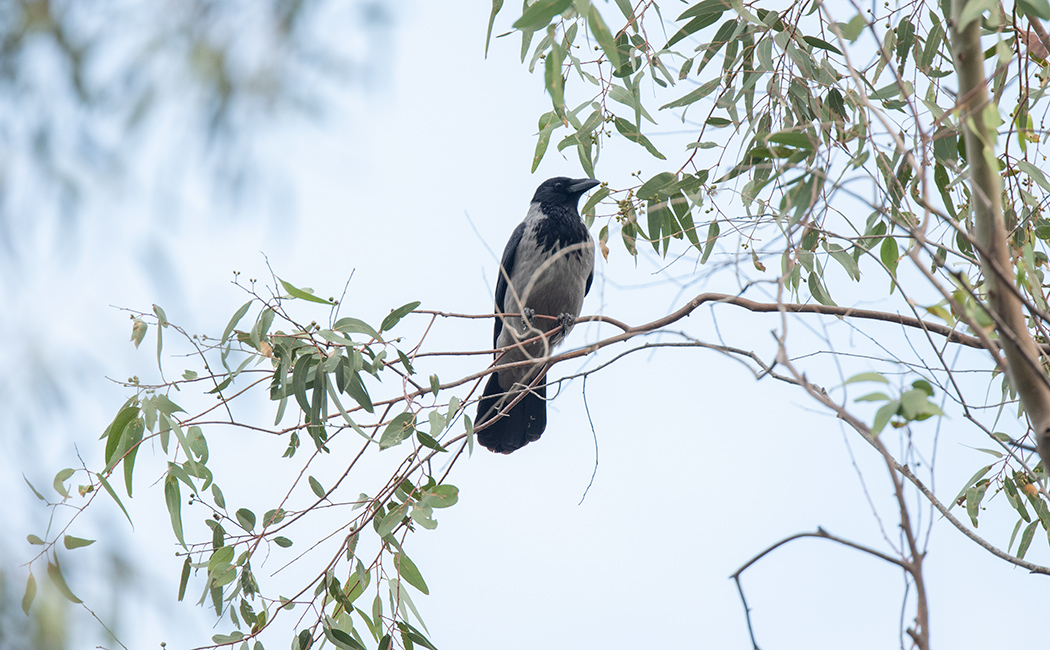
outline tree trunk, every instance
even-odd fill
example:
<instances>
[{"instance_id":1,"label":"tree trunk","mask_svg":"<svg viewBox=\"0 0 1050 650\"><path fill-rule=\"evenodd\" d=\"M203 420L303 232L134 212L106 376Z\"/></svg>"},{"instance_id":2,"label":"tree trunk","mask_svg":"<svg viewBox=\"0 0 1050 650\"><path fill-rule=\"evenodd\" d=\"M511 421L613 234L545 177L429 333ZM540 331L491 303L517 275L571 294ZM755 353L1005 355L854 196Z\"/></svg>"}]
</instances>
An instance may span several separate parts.
<instances>
[{"instance_id":1,"label":"tree trunk","mask_svg":"<svg viewBox=\"0 0 1050 650\"><path fill-rule=\"evenodd\" d=\"M1044 468L1050 469L1050 385L1037 348L1028 328L1017 287L1012 284L1013 273L1002 209L1000 171L994 148L996 135L988 126L984 118L984 110L989 105L983 53L980 42L980 17L963 26L958 23L968 0L953 0L952 43L959 82L959 101L962 108L960 122L969 165L974 223L973 237L979 251L987 294L988 309L993 312L1010 379L1033 428Z\"/></svg>"}]
</instances>

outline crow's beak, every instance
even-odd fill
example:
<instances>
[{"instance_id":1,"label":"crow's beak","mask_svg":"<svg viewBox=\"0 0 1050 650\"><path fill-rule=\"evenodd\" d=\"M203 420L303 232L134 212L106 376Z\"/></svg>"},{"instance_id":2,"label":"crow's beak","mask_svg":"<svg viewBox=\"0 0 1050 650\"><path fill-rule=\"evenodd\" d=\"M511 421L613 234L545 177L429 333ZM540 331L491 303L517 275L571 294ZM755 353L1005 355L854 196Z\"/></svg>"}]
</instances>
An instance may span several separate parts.
<instances>
[{"instance_id":1,"label":"crow's beak","mask_svg":"<svg viewBox=\"0 0 1050 650\"><path fill-rule=\"evenodd\" d=\"M580 179L572 181L572 183L569 187L569 192L576 194L581 194L602 183L596 179L587 179Z\"/></svg>"}]
</instances>

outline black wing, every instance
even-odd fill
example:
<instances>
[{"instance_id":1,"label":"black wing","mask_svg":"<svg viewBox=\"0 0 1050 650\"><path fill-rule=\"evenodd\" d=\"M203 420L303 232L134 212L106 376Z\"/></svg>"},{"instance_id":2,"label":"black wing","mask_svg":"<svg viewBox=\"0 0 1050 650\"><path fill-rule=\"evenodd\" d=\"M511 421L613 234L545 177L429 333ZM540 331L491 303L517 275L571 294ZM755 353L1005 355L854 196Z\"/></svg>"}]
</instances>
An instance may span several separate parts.
<instances>
[{"instance_id":1,"label":"black wing","mask_svg":"<svg viewBox=\"0 0 1050 650\"><path fill-rule=\"evenodd\" d=\"M508 278L512 277L517 249L524 233L526 224L522 221L513 232L504 250L500 265L495 293L495 309L497 313L505 313L504 302L508 286ZM495 318L493 348L498 347L498 340L502 327L502 318Z\"/></svg>"},{"instance_id":2,"label":"black wing","mask_svg":"<svg viewBox=\"0 0 1050 650\"><path fill-rule=\"evenodd\" d=\"M593 269L588 276L586 282L584 296L588 295L591 287L594 275Z\"/></svg>"}]
</instances>

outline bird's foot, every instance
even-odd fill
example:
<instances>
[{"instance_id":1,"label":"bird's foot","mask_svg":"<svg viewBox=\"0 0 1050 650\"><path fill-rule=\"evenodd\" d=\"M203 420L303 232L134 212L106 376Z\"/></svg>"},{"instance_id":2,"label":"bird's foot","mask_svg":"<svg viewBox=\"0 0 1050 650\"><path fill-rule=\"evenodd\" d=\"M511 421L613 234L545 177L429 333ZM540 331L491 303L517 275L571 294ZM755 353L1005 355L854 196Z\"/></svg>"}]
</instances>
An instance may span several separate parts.
<instances>
[{"instance_id":1,"label":"bird's foot","mask_svg":"<svg viewBox=\"0 0 1050 650\"><path fill-rule=\"evenodd\" d=\"M563 313L558 316L558 322L561 327L561 332L563 336L568 334L574 325L576 318L574 315L567 313Z\"/></svg>"},{"instance_id":2,"label":"bird's foot","mask_svg":"<svg viewBox=\"0 0 1050 650\"><path fill-rule=\"evenodd\" d=\"M521 329L523 334L528 332L532 327L532 321L535 315L535 310L528 307L522 307L522 316Z\"/></svg>"}]
</instances>

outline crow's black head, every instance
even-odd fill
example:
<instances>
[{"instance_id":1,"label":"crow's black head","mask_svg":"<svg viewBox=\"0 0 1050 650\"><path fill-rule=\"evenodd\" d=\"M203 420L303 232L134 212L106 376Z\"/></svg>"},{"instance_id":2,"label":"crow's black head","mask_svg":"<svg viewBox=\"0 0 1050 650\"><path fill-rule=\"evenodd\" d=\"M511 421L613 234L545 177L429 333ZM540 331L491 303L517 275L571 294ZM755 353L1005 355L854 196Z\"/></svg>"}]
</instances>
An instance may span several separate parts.
<instances>
[{"instance_id":1,"label":"crow's black head","mask_svg":"<svg viewBox=\"0 0 1050 650\"><path fill-rule=\"evenodd\" d=\"M587 178L583 179L572 179L565 177L555 177L543 182L536 191L532 201L547 204L571 207L575 209L582 194L601 183L596 180Z\"/></svg>"}]
</instances>

